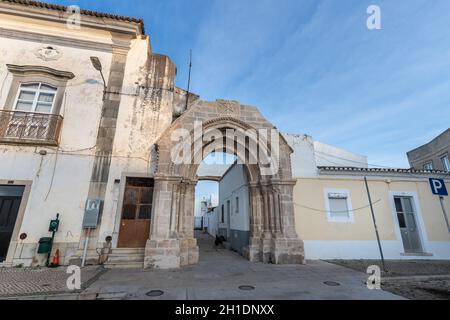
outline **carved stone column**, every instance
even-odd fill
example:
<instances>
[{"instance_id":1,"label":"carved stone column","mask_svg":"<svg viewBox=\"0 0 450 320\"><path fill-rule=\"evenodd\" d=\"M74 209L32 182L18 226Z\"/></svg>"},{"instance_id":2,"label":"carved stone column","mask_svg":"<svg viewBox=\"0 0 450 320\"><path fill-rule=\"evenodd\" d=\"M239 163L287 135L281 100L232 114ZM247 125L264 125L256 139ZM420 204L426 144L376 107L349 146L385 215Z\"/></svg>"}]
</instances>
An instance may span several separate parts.
<instances>
[{"instance_id":1,"label":"carved stone column","mask_svg":"<svg viewBox=\"0 0 450 320\"><path fill-rule=\"evenodd\" d=\"M183 203L180 204L180 209L179 213L180 219L179 229L180 237L180 248L181 266L191 265L198 263L199 257L199 249L195 238L194 231L195 207L195 190L196 182L192 181L187 182L183 182Z\"/></svg>"},{"instance_id":2,"label":"carved stone column","mask_svg":"<svg viewBox=\"0 0 450 320\"><path fill-rule=\"evenodd\" d=\"M272 184L272 188L274 191L275 204L273 213L276 221L279 221L274 235L272 239L272 250L271 254L273 263L278 264L304 264L305 260L304 255L304 245L302 240L300 240L295 230L295 224L293 200L293 188L295 184L295 181L277 181Z\"/></svg>"},{"instance_id":3,"label":"carved stone column","mask_svg":"<svg viewBox=\"0 0 450 320\"><path fill-rule=\"evenodd\" d=\"M244 250L244 255L249 261L254 262L259 262L263 260L262 255L262 246L261 239L263 232L263 222L264 218L263 215L262 196L259 184L257 183L249 183L250 199L250 239L248 248Z\"/></svg>"},{"instance_id":4,"label":"carved stone column","mask_svg":"<svg viewBox=\"0 0 450 320\"><path fill-rule=\"evenodd\" d=\"M180 182L180 178L168 177L155 177L154 200L154 205L151 225L150 238L147 243L145 251L144 267L147 269L158 269L156 268L167 269L178 268L181 266L180 249L180 242L175 231L174 226L177 218L173 216L179 214L176 208L180 198L179 194L180 190L178 187Z\"/></svg>"},{"instance_id":5,"label":"carved stone column","mask_svg":"<svg viewBox=\"0 0 450 320\"><path fill-rule=\"evenodd\" d=\"M272 223L271 218L272 214L271 195L271 191L269 187L265 184L261 186L260 185L262 197L261 202L262 200L263 214L263 232L261 236L261 261L265 263L273 263L272 254L273 249L272 236L272 231L271 233Z\"/></svg>"}]
</instances>

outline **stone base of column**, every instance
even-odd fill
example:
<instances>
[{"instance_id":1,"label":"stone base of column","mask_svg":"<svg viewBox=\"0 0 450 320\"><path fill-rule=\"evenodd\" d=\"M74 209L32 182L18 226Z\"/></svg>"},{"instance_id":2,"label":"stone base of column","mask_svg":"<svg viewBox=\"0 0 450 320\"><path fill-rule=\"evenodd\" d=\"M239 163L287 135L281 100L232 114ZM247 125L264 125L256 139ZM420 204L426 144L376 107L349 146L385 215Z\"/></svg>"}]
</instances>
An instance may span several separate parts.
<instances>
[{"instance_id":1,"label":"stone base of column","mask_svg":"<svg viewBox=\"0 0 450 320\"><path fill-rule=\"evenodd\" d=\"M180 241L180 248L181 266L185 266L197 264L199 260L199 248L197 244L197 240L195 239L183 239L181 240Z\"/></svg>"},{"instance_id":2,"label":"stone base of column","mask_svg":"<svg viewBox=\"0 0 450 320\"><path fill-rule=\"evenodd\" d=\"M197 264L199 260L199 250L196 239L163 239L159 240L148 240L145 251L144 268L147 269L177 269L183 266Z\"/></svg>"},{"instance_id":3,"label":"stone base of column","mask_svg":"<svg viewBox=\"0 0 450 320\"><path fill-rule=\"evenodd\" d=\"M250 244L244 252L244 256L252 262L270 263L283 265L284 264L305 264L304 246L303 241L298 239L274 238L266 237L262 239L258 238L254 238L250 240Z\"/></svg>"},{"instance_id":4,"label":"stone base of column","mask_svg":"<svg viewBox=\"0 0 450 320\"><path fill-rule=\"evenodd\" d=\"M296 239L282 239L276 238L272 240L273 249L272 254L272 263L283 265L288 264L305 264L304 244L302 240Z\"/></svg>"},{"instance_id":5,"label":"stone base of column","mask_svg":"<svg viewBox=\"0 0 450 320\"><path fill-rule=\"evenodd\" d=\"M168 240L148 240L145 250L144 269L177 269L181 267L180 245L180 241L176 239L170 239Z\"/></svg>"},{"instance_id":6,"label":"stone base of column","mask_svg":"<svg viewBox=\"0 0 450 320\"><path fill-rule=\"evenodd\" d=\"M251 262L255 262L254 263L263 261L263 256L261 248L261 239L259 238L250 238L250 243L248 247L244 249L243 256Z\"/></svg>"}]
</instances>

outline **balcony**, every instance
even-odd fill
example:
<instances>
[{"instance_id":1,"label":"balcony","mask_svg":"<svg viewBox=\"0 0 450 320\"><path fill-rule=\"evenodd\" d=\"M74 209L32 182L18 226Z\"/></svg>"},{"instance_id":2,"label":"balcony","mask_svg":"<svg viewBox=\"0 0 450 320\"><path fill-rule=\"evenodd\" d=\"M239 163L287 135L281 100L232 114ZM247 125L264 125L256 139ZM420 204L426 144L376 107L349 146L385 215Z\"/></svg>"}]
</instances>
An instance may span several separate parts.
<instances>
[{"instance_id":1,"label":"balcony","mask_svg":"<svg viewBox=\"0 0 450 320\"><path fill-rule=\"evenodd\" d=\"M15 144L43 145L46 146L57 146L63 119L61 115L35 113L18 111L10 111L0 110L0 143Z\"/></svg>"}]
</instances>

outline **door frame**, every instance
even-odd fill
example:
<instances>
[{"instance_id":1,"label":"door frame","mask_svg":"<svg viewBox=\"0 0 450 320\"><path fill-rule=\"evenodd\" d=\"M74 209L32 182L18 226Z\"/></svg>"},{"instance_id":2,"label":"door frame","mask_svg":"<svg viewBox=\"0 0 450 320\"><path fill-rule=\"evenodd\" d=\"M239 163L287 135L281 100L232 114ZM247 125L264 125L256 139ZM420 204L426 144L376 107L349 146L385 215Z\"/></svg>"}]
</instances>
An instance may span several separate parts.
<instances>
[{"instance_id":1,"label":"door frame","mask_svg":"<svg viewBox=\"0 0 450 320\"><path fill-rule=\"evenodd\" d=\"M412 203L414 211L416 222L418 228L419 238L422 246L423 254L424 255L428 253L428 238L424 221L419 200L418 194L415 192L391 191L389 194L389 199L391 207L391 212L393 216L394 225L396 237L399 242L400 242L402 250L401 255L411 255L410 253L406 253L404 248L404 244L402 238L400 226L397 215L397 212L395 204L395 197L408 197L412 199ZM417 256L421 256L419 253Z\"/></svg>"},{"instance_id":2,"label":"door frame","mask_svg":"<svg viewBox=\"0 0 450 320\"><path fill-rule=\"evenodd\" d=\"M122 209L123 205L126 186L126 182L127 178L147 178L151 179L154 178L154 175L149 173L131 173L123 172L121 176L120 181L118 197L117 202L116 213L112 238L112 249L118 249L118 243L120 231L122 216ZM155 206L152 205L152 218L153 216L153 211ZM154 198L155 194L154 192L153 196ZM153 198L153 204L155 199Z\"/></svg>"},{"instance_id":3,"label":"door frame","mask_svg":"<svg viewBox=\"0 0 450 320\"><path fill-rule=\"evenodd\" d=\"M26 211L27 205L29 200L30 192L31 194L32 181L23 180L0 180L0 186L21 186L25 187L19 209L14 228L9 245L9 247L6 259L2 264L6 266L12 266L15 254L16 249L19 243L19 236Z\"/></svg>"}]
</instances>

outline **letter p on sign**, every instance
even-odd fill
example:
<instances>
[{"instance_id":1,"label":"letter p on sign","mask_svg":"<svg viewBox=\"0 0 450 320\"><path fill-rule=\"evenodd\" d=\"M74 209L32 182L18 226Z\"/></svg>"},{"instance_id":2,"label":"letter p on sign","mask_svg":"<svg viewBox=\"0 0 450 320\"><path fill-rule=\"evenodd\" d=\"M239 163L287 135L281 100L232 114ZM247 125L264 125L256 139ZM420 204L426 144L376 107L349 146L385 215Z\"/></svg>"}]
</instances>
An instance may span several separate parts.
<instances>
[{"instance_id":1,"label":"letter p on sign","mask_svg":"<svg viewBox=\"0 0 450 320\"><path fill-rule=\"evenodd\" d=\"M429 179L431 188L434 195L443 196L448 196L448 193L444 180L440 179L435 179L431 178Z\"/></svg>"}]
</instances>

